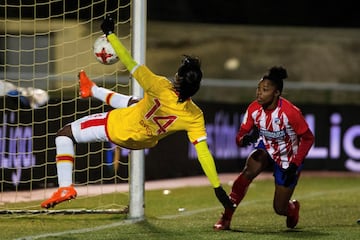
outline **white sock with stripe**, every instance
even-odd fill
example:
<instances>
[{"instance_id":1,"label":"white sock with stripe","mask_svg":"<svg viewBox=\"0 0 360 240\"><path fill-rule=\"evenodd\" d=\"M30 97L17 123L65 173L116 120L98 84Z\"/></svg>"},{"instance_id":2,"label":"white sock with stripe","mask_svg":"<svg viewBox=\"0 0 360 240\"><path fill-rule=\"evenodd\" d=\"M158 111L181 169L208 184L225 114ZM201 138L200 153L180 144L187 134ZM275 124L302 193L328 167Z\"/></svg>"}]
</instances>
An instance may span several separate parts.
<instances>
[{"instance_id":1,"label":"white sock with stripe","mask_svg":"<svg viewBox=\"0 0 360 240\"><path fill-rule=\"evenodd\" d=\"M123 108L128 107L128 103L132 96L125 95L111 91L111 90L96 86L97 85L94 85L91 90L92 91L92 95L96 98L115 108Z\"/></svg>"},{"instance_id":2,"label":"white sock with stripe","mask_svg":"<svg viewBox=\"0 0 360 240\"><path fill-rule=\"evenodd\" d=\"M73 173L72 173L74 162L74 146L73 142L69 137L65 136L59 136L55 138L56 150L56 164L58 177L58 181L59 187L65 187L69 186L73 183L72 178Z\"/></svg>"}]
</instances>

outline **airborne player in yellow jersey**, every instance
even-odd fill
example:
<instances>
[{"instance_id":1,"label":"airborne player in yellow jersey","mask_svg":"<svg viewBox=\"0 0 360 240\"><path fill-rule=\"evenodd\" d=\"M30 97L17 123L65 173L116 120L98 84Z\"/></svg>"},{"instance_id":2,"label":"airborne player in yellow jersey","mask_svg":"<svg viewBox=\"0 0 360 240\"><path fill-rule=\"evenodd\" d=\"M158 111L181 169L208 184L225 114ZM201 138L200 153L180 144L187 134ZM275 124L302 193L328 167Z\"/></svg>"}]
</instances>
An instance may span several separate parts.
<instances>
[{"instance_id":1,"label":"airborne player in yellow jersey","mask_svg":"<svg viewBox=\"0 0 360 240\"><path fill-rule=\"evenodd\" d=\"M130 149L141 149L153 147L157 144L159 140L177 131L186 131L190 142L194 145L197 152L198 158L204 172L208 178L215 191L215 195L225 208L232 207L232 203L220 183L213 158L208 148L206 140L206 132L203 114L201 110L190 98L198 91L202 77L199 59L185 55L173 81L153 73L145 65L139 65L132 57L114 33L114 22L111 17L107 16L101 26L103 31L122 62L144 90L144 97L139 101L135 98L110 91L110 90L96 86L86 75L84 71L79 72L80 96L84 98L92 96L101 100L115 108L111 111L87 116L75 121L59 130L55 139L56 147L56 160L59 188L50 198L41 203L41 207L46 208L53 207L57 204L70 199L76 198L77 192L73 186L72 173L75 155L73 144L80 143L110 141L122 147Z\"/></svg>"}]
</instances>

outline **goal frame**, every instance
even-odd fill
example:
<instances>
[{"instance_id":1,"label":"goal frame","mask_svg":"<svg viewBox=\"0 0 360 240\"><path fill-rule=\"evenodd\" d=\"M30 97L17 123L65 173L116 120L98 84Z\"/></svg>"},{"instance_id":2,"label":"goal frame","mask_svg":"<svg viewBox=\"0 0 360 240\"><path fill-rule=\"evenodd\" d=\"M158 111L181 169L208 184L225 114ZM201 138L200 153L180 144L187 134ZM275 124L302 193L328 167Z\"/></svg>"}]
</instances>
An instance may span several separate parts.
<instances>
[{"instance_id":1,"label":"goal frame","mask_svg":"<svg viewBox=\"0 0 360 240\"><path fill-rule=\"evenodd\" d=\"M17 210L16 209L4 210L0 209L0 214L39 214L44 213L49 214L65 214L67 213L72 214L97 213L95 214L112 213L128 213L128 218L136 221L144 219L144 208L145 170L144 161L145 157L144 150L137 150L135 151L130 151L129 160L129 177L128 181L129 193L128 208L123 210L109 209L104 210L98 209L93 210L83 209L46 210L29 210L25 209ZM131 50L133 58L140 64L145 64L146 48L146 34L147 4L147 0L133 0L131 6L131 16L130 20L131 26ZM131 82L129 92L131 94L141 98L143 97L143 91L140 85L136 81L135 79L131 78Z\"/></svg>"},{"instance_id":2,"label":"goal frame","mask_svg":"<svg viewBox=\"0 0 360 240\"><path fill-rule=\"evenodd\" d=\"M144 210L145 202L144 204L145 174L145 163L144 150L133 150L130 155L130 163L129 196L130 196L129 203L129 218L137 220L144 220ZM146 23L147 15L146 10L147 6L146 4L146 0L134 0L132 7L132 53L134 60L141 64L145 64L146 54ZM143 97L143 91L139 84L132 77L132 95L140 97Z\"/></svg>"}]
</instances>

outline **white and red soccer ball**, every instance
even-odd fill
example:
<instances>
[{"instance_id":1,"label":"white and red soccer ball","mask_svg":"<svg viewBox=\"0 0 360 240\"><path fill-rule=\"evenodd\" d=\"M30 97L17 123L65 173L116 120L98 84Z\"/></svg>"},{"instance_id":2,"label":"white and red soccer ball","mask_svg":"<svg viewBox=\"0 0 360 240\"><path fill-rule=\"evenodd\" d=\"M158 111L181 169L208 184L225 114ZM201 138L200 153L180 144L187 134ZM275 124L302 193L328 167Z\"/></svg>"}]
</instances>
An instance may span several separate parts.
<instances>
[{"instance_id":1,"label":"white and red soccer ball","mask_svg":"<svg viewBox=\"0 0 360 240\"><path fill-rule=\"evenodd\" d=\"M118 62L119 59L115 51L108 40L107 39L105 35L102 35L95 40L93 47L93 51L96 58L99 62L106 65L110 65L115 63Z\"/></svg>"}]
</instances>

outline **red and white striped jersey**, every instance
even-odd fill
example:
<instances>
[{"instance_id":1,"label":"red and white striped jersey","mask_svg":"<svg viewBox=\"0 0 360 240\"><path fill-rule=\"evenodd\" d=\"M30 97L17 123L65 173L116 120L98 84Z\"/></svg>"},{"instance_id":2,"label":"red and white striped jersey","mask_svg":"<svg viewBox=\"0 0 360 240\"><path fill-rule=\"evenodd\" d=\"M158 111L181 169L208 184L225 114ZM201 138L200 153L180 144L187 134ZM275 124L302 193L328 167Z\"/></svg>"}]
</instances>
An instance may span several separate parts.
<instances>
[{"instance_id":1,"label":"red and white striped jersey","mask_svg":"<svg viewBox=\"0 0 360 240\"><path fill-rule=\"evenodd\" d=\"M280 97L276 108L272 110L264 110L262 106L255 100L249 105L244 116L239 132L245 135L251 131L254 126L258 128L260 137L263 141L268 152L275 162L284 168L288 167L289 162L293 160L298 150L299 144L299 136L308 131L309 127L304 117L299 109L289 101L281 97Z\"/></svg>"}]
</instances>

